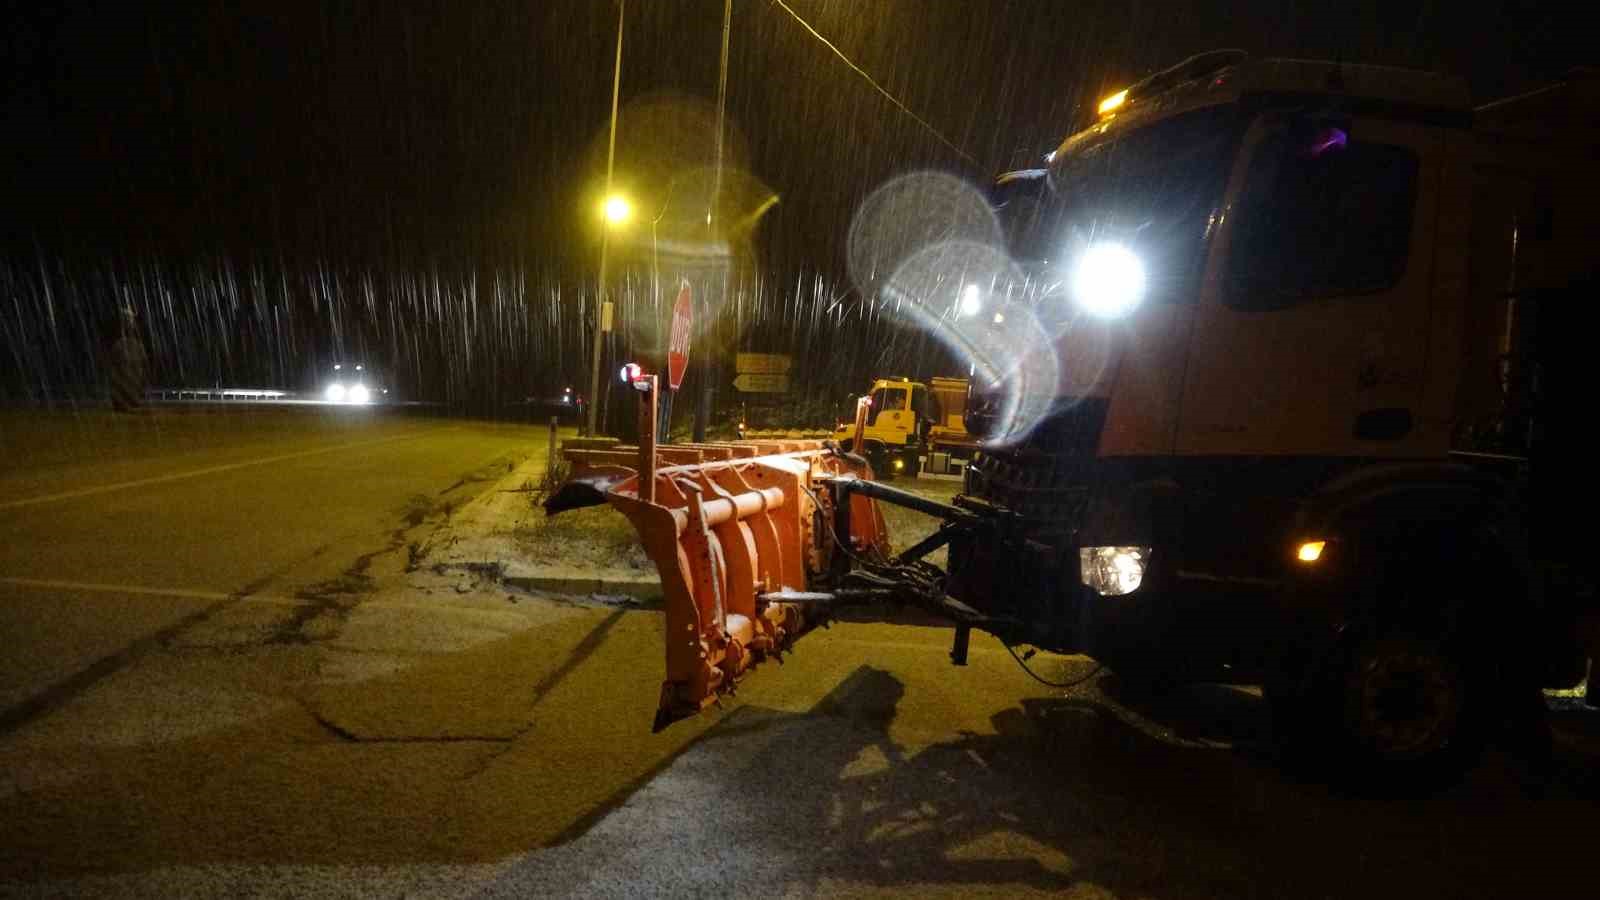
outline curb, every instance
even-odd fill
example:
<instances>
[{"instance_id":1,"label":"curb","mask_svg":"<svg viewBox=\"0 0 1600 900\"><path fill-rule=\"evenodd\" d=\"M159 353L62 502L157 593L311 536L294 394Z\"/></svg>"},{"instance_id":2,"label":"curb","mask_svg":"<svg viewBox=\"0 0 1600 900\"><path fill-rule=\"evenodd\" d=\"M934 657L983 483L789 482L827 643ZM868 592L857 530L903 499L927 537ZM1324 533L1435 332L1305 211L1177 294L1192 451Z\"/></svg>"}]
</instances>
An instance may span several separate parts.
<instances>
[{"instance_id":1,"label":"curb","mask_svg":"<svg viewBox=\"0 0 1600 900\"><path fill-rule=\"evenodd\" d=\"M659 579L613 579L583 576L577 577L566 577L531 575L508 575L499 578L502 584L523 590L565 594L619 596L628 597L643 605L652 605L660 602L663 595Z\"/></svg>"},{"instance_id":2,"label":"curb","mask_svg":"<svg viewBox=\"0 0 1600 900\"><path fill-rule=\"evenodd\" d=\"M492 572L492 580L504 587L525 591L580 596L594 595L631 600L641 606L656 606L664 595L657 577L606 577L602 574L572 574L570 568L561 574L546 574L523 560L510 539L505 517L494 509L509 502L504 495L518 494L517 503L526 503L520 488L527 481L537 481L543 472L545 461L540 454L533 454L463 507L434 537L450 533L444 530L452 526L465 529L470 545L457 547L453 537L441 544L436 554L431 550L424 565L443 565L446 569L473 572L482 575Z\"/></svg>"}]
</instances>

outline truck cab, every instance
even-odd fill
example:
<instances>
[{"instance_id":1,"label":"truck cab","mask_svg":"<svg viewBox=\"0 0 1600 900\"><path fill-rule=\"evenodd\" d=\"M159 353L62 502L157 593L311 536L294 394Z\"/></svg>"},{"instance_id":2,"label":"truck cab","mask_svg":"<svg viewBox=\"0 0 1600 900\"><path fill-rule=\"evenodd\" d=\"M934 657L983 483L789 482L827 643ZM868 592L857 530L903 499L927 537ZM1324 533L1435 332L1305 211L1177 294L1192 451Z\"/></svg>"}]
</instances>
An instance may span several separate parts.
<instances>
[{"instance_id":1,"label":"truck cab","mask_svg":"<svg viewBox=\"0 0 1600 900\"><path fill-rule=\"evenodd\" d=\"M913 477L919 472L928 430L940 421L933 397L926 384L903 377L877 379L872 386L861 450L880 478L891 479L897 476ZM854 450L853 425L839 425L833 437L847 450Z\"/></svg>"},{"instance_id":2,"label":"truck cab","mask_svg":"<svg viewBox=\"0 0 1600 900\"><path fill-rule=\"evenodd\" d=\"M1557 540L1539 541L1527 510L1543 506L1545 531L1594 492L1543 434L1573 434L1550 397L1576 389L1549 376L1573 364L1533 349L1534 321L1548 346L1593 324L1595 264L1585 219L1596 198L1593 85L1571 87L1567 102L1590 104L1588 116L1544 97L1573 128L1489 127L1517 117L1505 109L1474 111L1461 84L1433 73L1301 60L1252 59L1238 50L1201 54L1103 99L1092 124L1066 138L1037 169L1002 176L992 195L1020 273L1004 318L1052 335L1048 402L1016 400L1046 382L1008 377L1005 365L975 389L965 426L988 442L967 474L966 497L1025 522L1026 541L952 544L950 594L1013 628L1008 639L1095 656L1132 679L1263 682L1290 707L1328 710L1321 721L1353 755L1416 764L1460 753L1475 722L1509 695L1583 678L1573 621L1595 596Z\"/></svg>"}]
</instances>

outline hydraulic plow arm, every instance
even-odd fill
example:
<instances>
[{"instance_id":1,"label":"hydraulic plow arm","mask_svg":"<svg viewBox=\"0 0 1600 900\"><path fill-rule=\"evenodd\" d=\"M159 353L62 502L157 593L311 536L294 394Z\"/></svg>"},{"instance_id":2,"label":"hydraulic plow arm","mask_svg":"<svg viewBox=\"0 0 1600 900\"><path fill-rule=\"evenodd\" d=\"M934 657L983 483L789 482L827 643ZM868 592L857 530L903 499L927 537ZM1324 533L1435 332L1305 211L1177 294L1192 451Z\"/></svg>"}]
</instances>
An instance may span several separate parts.
<instances>
[{"instance_id":1,"label":"hydraulic plow arm","mask_svg":"<svg viewBox=\"0 0 1600 900\"><path fill-rule=\"evenodd\" d=\"M890 550L882 516L869 496L837 494L828 489L828 480L844 476L871 478L866 462L814 441L747 441L698 445L654 446L656 376L645 376L635 383L645 395L641 413L641 442L632 473L620 466L622 450L572 480L547 506L552 512L593 501L598 494L630 520L659 574L664 597L666 671L654 730L697 712L729 691L748 668L787 649L795 640L825 619L827 607L813 590L830 585L830 574L848 571L849 556L884 559ZM697 457L705 461L661 466L662 461Z\"/></svg>"}]
</instances>

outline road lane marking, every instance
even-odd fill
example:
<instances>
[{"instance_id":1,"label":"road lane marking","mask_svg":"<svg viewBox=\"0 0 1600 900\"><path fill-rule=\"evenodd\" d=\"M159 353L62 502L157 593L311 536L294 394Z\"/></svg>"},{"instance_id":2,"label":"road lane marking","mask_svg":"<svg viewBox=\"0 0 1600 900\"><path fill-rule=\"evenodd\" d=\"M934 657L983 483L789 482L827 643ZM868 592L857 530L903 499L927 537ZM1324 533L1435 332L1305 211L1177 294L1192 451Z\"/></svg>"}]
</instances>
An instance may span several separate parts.
<instances>
[{"instance_id":1,"label":"road lane marking","mask_svg":"<svg viewBox=\"0 0 1600 900\"><path fill-rule=\"evenodd\" d=\"M153 588L137 586L79 582L62 580L9 577L0 577L0 584L28 588L84 592L117 593L215 601L225 600L241 595L233 593L176 588Z\"/></svg>"},{"instance_id":2,"label":"road lane marking","mask_svg":"<svg viewBox=\"0 0 1600 900\"><path fill-rule=\"evenodd\" d=\"M272 456L134 480L8 501L0 502L0 511L65 500L75 499L231 471L251 467L413 438L432 432L434 429L421 429L404 434Z\"/></svg>"},{"instance_id":3,"label":"road lane marking","mask_svg":"<svg viewBox=\"0 0 1600 900\"><path fill-rule=\"evenodd\" d=\"M142 596L170 597L215 602L238 600L245 604L293 607L304 607L317 601L290 595L251 593L245 591L227 592L182 588L158 587L4 576L0 576L0 586L52 591L123 594ZM451 605L445 602L412 602L387 600L374 595L366 595L360 606L373 611L394 609L398 610L440 612L494 612L498 610L462 605ZM505 591L489 590L481 593L502 597Z\"/></svg>"}]
</instances>

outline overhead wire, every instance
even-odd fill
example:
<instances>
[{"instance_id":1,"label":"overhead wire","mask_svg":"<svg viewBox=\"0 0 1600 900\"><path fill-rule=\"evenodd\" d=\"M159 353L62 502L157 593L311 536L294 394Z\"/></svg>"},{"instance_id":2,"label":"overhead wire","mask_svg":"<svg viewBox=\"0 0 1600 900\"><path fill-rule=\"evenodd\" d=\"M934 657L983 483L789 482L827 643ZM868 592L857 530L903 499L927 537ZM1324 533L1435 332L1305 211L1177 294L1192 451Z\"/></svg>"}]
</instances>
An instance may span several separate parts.
<instances>
[{"instance_id":1,"label":"overhead wire","mask_svg":"<svg viewBox=\"0 0 1600 900\"><path fill-rule=\"evenodd\" d=\"M820 33L800 16L783 0L771 0L775 5L779 6L814 37L823 44L848 66L863 78L879 93L904 113L923 127L948 148L966 161L974 165L979 165L977 160L947 138L925 119L911 109L878 83L872 76L851 60L835 45Z\"/></svg>"}]
</instances>

